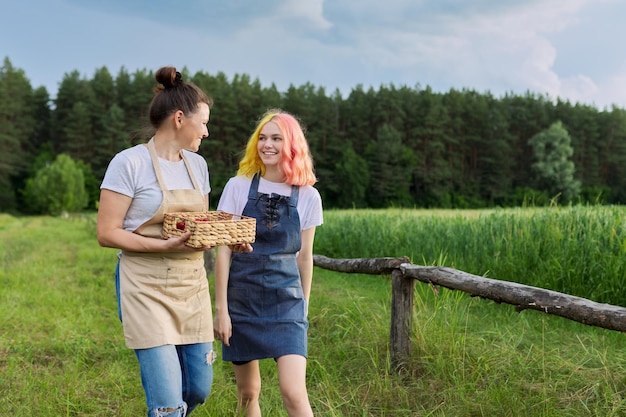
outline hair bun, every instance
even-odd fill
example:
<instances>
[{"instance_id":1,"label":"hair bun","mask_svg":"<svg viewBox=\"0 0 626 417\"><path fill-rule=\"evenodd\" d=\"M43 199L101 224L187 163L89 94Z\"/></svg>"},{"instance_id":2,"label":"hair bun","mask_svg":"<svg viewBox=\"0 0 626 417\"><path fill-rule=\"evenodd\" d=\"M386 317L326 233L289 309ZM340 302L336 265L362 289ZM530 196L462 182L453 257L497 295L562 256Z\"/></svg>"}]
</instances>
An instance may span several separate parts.
<instances>
[{"instance_id":1,"label":"hair bun","mask_svg":"<svg viewBox=\"0 0 626 417\"><path fill-rule=\"evenodd\" d=\"M175 78L173 84L174 86L179 85L183 83L183 81L181 73L177 71L175 74Z\"/></svg>"},{"instance_id":2,"label":"hair bun","mask_svg":"<svg viewBox=\"0 0 626 417\"><path fill-rule=\"evenodd\" d=\"M176 71L174 67L164 67L162 73L157 73L157 79L163 86L166 89L176 88L177 87L184 84L181 73Z\"/></svg>"}]
</instances>

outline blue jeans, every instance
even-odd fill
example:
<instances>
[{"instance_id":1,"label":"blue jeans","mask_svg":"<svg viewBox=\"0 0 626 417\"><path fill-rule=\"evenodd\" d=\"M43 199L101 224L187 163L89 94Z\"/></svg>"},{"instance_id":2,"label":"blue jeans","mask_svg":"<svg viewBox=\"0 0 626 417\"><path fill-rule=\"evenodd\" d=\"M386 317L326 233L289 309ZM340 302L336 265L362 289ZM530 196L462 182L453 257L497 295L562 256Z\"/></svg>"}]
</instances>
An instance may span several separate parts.
<instances>
[{"instance_id":1,"label":"blue jeans","mask_svg":"<svg viewBox=\"0 0 626 417\"><path fill-rule=\"evenodd\" d=\"M203 404L210 393L213 379L213 370L212 366L215 356L211 342L185 345L166 345L152 348L135 350L139 362L142 382L146 396L146 400L148 408L148 417L184 417L190 414L198 405ZM158 411L167 408L176 409L170 412Z\"/></svg>"}]
</instances>

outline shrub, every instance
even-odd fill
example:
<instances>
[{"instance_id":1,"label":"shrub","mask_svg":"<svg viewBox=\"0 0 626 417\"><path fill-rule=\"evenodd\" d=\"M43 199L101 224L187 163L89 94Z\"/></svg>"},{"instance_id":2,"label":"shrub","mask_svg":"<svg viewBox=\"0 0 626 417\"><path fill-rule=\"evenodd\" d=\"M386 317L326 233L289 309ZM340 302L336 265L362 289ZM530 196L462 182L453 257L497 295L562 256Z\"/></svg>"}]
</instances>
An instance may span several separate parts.
<instances>
[{"instance_id":1,"label":"shrub","mask_svg":"<svg viewBox=\"0 0 626 417\"><path fill-rule=\"evenodd\" d=\"M64 212L76 212L85 208L88 203L88 195L86 191L83 172L77 164L67 154L59 154L52 163L38 170L34 177L27 180L24 192L25 202L27 211L36 214L43 214L58 215Z\"/></svg>"}]
</instances>

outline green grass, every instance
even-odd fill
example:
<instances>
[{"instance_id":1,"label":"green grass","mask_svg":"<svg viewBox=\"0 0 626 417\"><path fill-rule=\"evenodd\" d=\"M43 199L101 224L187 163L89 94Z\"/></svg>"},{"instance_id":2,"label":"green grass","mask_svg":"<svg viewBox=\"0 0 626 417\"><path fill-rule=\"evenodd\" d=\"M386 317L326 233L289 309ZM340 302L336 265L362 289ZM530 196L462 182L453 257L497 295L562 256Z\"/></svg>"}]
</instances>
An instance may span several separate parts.
<instances>
[{"instance_id":1,"label":"green grass","mask_svg":"<svg viewBox=\"0 0 626 417\"><path fill-rule=\"evenodd\" d=\"M437 295L429 286L416 282L412 353L407 370L400 374L390 371L388 351L391 289L389 277L337 273L316 268L310 310L308 387L311 401L317 416L446 416L455 417L496 416L626 416L626 372L625 335L528 310L517 314L513 308L441 288ZM97 246L92 215L66 219L46 217L0 217L0 409L13 416L145 416L145 403L134 352L125 348L117 314L113 276L116 250ZM318 229L315 252L332 257L410 256L414 263L444 265L495 278L574 287L571 291L592 292L578 277L593 281L595 295L622 291L623 211L617 207L475 212L399 210L377 211L327 211L324 225ZM211 397L193 416L234 416L236 393L231 366L218 360L215 364L215 379ZM263 361L262 407L265 416L285 416L278 389L274 361ZM576 236L576 245L565 239ZM584 274L576 271L587 264Z\"/></svg>"}]
</instances>

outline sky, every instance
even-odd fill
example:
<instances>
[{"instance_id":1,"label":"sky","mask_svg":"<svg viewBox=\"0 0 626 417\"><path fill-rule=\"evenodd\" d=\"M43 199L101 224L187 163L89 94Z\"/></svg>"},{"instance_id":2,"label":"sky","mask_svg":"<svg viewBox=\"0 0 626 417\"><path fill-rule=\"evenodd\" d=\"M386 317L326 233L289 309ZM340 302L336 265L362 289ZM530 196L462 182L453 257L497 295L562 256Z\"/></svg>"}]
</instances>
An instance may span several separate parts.
<instances>
[{"instance_id":1,"label":"sky","mask_svg":"<svg viewBox=\"0 0 626 417\"><path fill-rule=\"evenodd\" d=\"M236 75L247 75L267 87L273 84L281 91L307 83L324 88L329 96L338 89L345 98L356 86L378 89L382 86L425 88L444 93L452 89L467 89L500 97L506 94L524 95L528 92L594 106L601 110L617 106L626 109L626 1L619 0L20 0L0 0L0 57L9 59L13 68L22 69L34 88L44 85L53 98L64 75L76 71L89 80L99 68L106 67L114 77L120 70L155 70L166 64L214 75L221 72L231 80Z\"/></svg>"}]
</instances>

